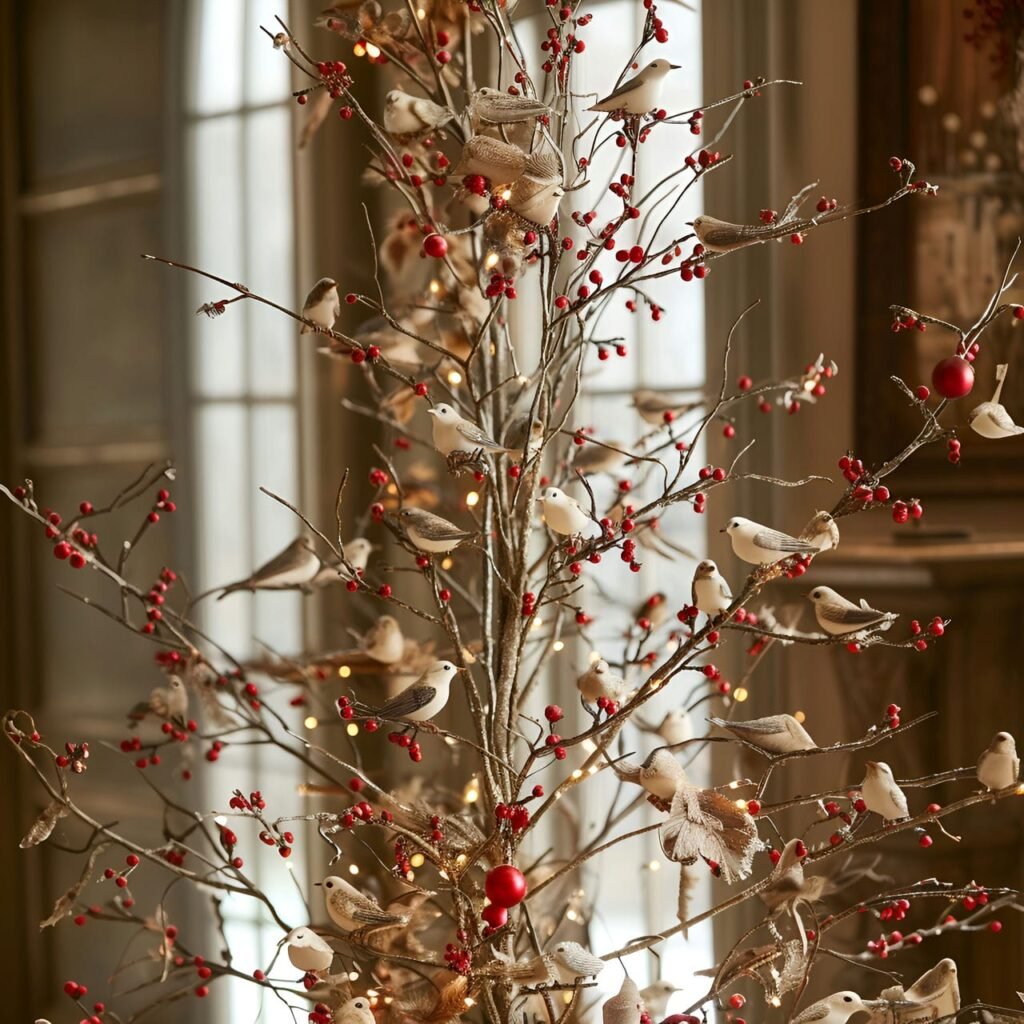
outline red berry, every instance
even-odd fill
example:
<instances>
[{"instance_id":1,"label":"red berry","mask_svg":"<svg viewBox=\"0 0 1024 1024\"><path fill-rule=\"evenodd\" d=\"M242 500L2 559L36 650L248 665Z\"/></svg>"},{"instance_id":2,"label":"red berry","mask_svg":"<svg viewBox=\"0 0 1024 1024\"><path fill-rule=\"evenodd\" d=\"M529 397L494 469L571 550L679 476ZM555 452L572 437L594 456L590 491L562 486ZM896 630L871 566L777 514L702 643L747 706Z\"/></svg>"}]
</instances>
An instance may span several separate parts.
<instances>
[{"instance_id":1,"label":"red berry","mask_svg":"<svg viewBox=\"0 0 1024 1024\"><path fill-rule=\"evenodd\" d=\"M920 837L918 841L919 842L919 846L926 849L933 845L934 841L930 835L925 834Z\"/></svg>"},{"instance_id":2,"label":"red berry","mask_svg":"<svg viewBox=\"0 0 1024 1024\"><path fill-rule=\"evenodd\" d=\"M446 239L442 236L436 233L427 236L424 240L423 245L423 251L429 256L436 259L443 259L448 251L448 244Z\"/></svg>"}]
</instances>

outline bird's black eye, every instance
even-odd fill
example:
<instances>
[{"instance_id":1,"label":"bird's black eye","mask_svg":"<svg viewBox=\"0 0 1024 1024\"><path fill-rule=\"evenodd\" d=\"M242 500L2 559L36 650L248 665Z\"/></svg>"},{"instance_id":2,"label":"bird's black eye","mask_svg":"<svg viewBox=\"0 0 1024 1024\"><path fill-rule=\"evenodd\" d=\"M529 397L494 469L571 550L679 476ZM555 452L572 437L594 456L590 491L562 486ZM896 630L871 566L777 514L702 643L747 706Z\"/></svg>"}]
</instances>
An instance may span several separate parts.
<instances>
[{"instance_id":1,"label":"bird's black eye","mask_svg":"<svg viewBox=\"0 0 1024 1024\"><path fill-rule=\"evenodd\" d=\"M843 996L844 1002L852 1002L852 997L848 996Z\"/></svg>"},{"instance_id":2,"label":"bird's black eye","mask_svg":"<svg viewBox=\"0 0 1024 1024\"><path fill-rule=\"evenodd\" d=\"M327 888L333 888L333 883L329 882L327 882L326 885Z\"/></svg>"}]
</instances>

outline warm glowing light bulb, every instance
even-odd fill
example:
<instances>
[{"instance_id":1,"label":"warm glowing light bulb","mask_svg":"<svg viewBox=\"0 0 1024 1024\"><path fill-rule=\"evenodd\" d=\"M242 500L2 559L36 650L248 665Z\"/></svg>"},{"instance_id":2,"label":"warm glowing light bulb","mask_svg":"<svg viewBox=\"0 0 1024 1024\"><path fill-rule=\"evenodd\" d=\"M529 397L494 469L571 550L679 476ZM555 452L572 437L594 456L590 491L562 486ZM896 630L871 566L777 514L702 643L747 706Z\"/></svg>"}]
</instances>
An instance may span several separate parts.
<instances>
[{"instance_id":1,"label":"warm glowing light bulb","mask_svg":"<svg viewBox=\"0 0 1024 1024\"><path fill-rule=\"evenodd\" d=\"M367 54L370 58L375 59L380 56L381 51L378 47L368 41L365 45L365 49Z\"/></svg>"},{"instance_id":2,"label":"warm glowing light bulb","mask_svg":"<svg viewBox=\"0 0 1024 1024\"><path fill-rule=\"evenodd\" d=\"M356 57L362 57L367 53L366 49L362 43L358 42L353 46L353 52Z\"/></svg>"},{"instance_id":3,"label":"warm glowing light bulb","mask_svg":"<svg viewBox=\"0 0 1024 1024\"><path fill-rule=\"evenodd\" d=\"M356 736L360 732L358 723L354 722L349 722L346 727L346 732L348 736L352 737Z\"/></svg>"},{"instance_id":4,"label":"warm glowing light bulb","mask_svg":"<svg viewBox=\"0 0 1024 1024\"><path fill-rule=\"evenodd\" d=\"M446 571L451 569L454 564L452 558L447 557L442 560L441 564L441 568Z\"/></svg>"},{"instance_id":5,"label":"warm glowing light bulb","mask_svg":"<svg viewBox=\"0 0 1024 1024\"><path fill-rule=\"evenodd\" d=\"M552 645L552 650L557 653L563 650L565 645L563 641L557 639Z\"/></svg>"},{"instance_id":6,"label":"warm glowing light bulb","mask_svg":"<svg viewBox=\"0 0 1024 1024\"><path fill-rule=\"evenodd\" d=\"M601 659L601 653L595 650L590 652L589 659L590 663L594 664Z\"/></svg>"},{"instance_id":7,"label":"warm glowing light bulb","mask_svg":"<svg viewBox=\"0 0 1024 1024\"><path fill-rule=\"evenodd\" d=\"M340 678L348 678L351 674L351 669L348 665L343 665L338 668L337 673Z\"/></svg>"},{"instance_id":8,"label":"warm glowing light bulb","mask_svg":"<svg viewBox=\"0 0 1024 1024\"><path fill-rule=\"evenodd\" d=\"M499 255L495 252L489 252L485 259L485 269L491 269L496 266L499 261Z\"/></svg>"},{"instance_id":9,"label":"warm glowing light bulb","mask_svg":"<svg viewBox=\"0 0 1024 1024\"><path fill-rule=\"evenodd\" d=\"M425 863L425 858L423 854L416 852L410 858L410 865L415 868L420 867Z\"/></svg>"},{"instance_id":10,"label":"warm glowing light bulb","mask_svg":"<svg viewBox=\"0 0 1024 1024\"><path fill-rule=\"evenodd\" d=\"M447 377L448 383L454 386L461 384L463 380L462 374L457 370L453 369L449 371Z\"/></svg>"},{"instance_id":11,"label":"warm glowing light bulb","mask_svg":"<svg viewBox=\"0 0 1024 1024\"><path fill-rule=\"evenodd\" d=\"M476 506L479 502L480 497L478 493L479 492L471 491L467 493L465 500L466 505L471 508Z\"/></svg>"},{"instance_id":12,"label":"warm glowing light bulb","mask_svg":"<svg viewBox=\"0 0 1024 1024\"><path fill-rule=\"evenodd\" d=\"M304 720L305 729L312 730L316 729L319 723L316 717L311 715L306 717Z\"/></svg>"},{"instance_id":13,"label":"warm glowing light bulb","mask_svg":"<svg viewBox=\"0 0 1024 1024\"><path fill-rule=\"evenodd\" d=\"M574 780L578 780L582 777L583 773L581 769L575 769L571 774L571 778Z\"/></svg>"},{"instance_id":14,"label":"warm glowing light bulb","mask_svg":"<svg viewBox=\"0 0 1024 1024\"><path fill-rule=\"evenodd\" d=\"M660 870L661 864L657 860L653 860L648 863L648 869L653 872Z\"/></svg>"},{"instance_id":15,"label":"warm glowing light bulb","mask_svg":"<svg viewBox=\"0 0 1024 1024\"><path fill-rule=\"evenodd\" d=\"M359 872L359 867L355 863L349 864L349 873L356 876Z\"/></svg>"},{"instance_id":16,"label":"warm glowing light bulb","mask_svg":"<svg viewBox=\"0 0 1024 1024\"><path fill-rule=\"evenodd\" d=\"M738 702L743 702L747 700L749 696L749 691L744 687L738 687L733 693L734 700Z\"/></svg>"},{"instance_id":17,"label":"warm glowing light bulb","mask_svg":"<svg viewBox=\"0 0 1024 1024\"><path fill-rule=\"evenodd\" d=\"M806 721L806 715L802 710L798 710L794 712L794 717L798 722L802 724Z\"/></svg>"}]
</instances>

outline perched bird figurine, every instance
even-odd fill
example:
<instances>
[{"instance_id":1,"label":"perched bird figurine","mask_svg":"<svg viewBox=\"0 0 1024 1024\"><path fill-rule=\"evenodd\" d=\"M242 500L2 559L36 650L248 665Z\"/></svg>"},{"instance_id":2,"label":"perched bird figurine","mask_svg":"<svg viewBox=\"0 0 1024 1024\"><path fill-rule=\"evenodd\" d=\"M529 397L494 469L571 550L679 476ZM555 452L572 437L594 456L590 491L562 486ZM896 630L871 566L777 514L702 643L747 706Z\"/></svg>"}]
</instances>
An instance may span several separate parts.
<instances>
[{"instance_id":1,"label":"perched bird figurine","mask_svg":"<svg viewBox=\"0 0 1024 1024\"><path fill-rule=\"evenodd\" d=\"M392 615L381 615L363 636L360 643L361 650L376 662L388 665L395 664L402 659L405 649L405 640L397 620Z\"/></svg>"},{"instance_id":2,"label":"perched bird figurine","mask_svg":"<svg viewBox=\"0 0 1024 1024\"><path fill-rule=\"evenodd\" d=\"M944 958L918 979L905 994L907 1000L931 1011L934 1018L951 1018L960 1010L961 1002L958 981L958 971L956 963L950 958Z\"/></svg>"},{"instance_id":3,"label":"perched bird figurine","mask_svg":"<svg viewBox=\"0 0 1024 1024\"><path fill-rule=\"evenodd\" d=\"M337 582L346 582L352 578L352 574L343 562L332 555L328 561L322 562L319 570L310 583L315 587L324 587ZM361 537L357 537L343 545L343 553L347 562L357 573L366 568L373 546L369 540Z\"/></svg>"},{"instance_id":4,"label":"perched bird figurine","mask_svg":"<svg viewBox=\"0 0 1024 1024\"><path fill-rule=\"evenodd\" d=\"M764 226L754 226L729 222L705 214L698 217L690 223L698 240L707 251L719 253L726 252L780 238L778 225Z\"/></svg>"},{"instance_id":5,"label":"perched bird figurine","mask_svg":"<svg viewBox=\"0 0 1024 1024\"><path fill-rule=\"evenodd\" d=\"M797 554L812 554L818 552L816 545L772 529L742 517L732 517L723 531L730 536L733 550L737 557L746 562L756 565L773 564Z\"/></svg>"},{"instance_id":6,"label":"perched bird figurine","mask_svg":"<svg viewBox=\"0 0 1024 1024\"><path fill-rule=\"evenodd\" d=\"M293 541L278 554L258 568L248 578L231 584L224 588L217 599L221 600L232 593L246 590L250 591L304 587L312 583L321 568L321 563L309 538L301 537Z\"/></svg>"},{"instance_id":7,"label":"perched bird figurine","mask_svg":"<svg viewBox=\"0 0 1024 1024\"><path fill-rule=\"evenodd\" d=\"M398 511L398 517L410 541L418 550L432 554L443 554L451 552L464 541L472 538L475 534L464 530L447 520L424 510L407 506Z\"/></svg>"},{"instance_id":8,"label":"perched bird figurine","mask_svg":"<svg viewBox=\"0 0 1024 1024\"><path fill-rule=\"evenodd\" d=\"M559 983L567 985L572 984L579 980L596 977L606 966L605 961L596 956L576 941L561 941L550 951L552 973Z\"/></svg>"},{"instance_id":9,"label":"perched bird figurine","mask_svg":"<svg viewBox=\"0 0 1024 1024\"><path fill-rule=\"evenodd\" d=\"M641 1016L644 1011L644 1004L639 990L635 982L629 976L625 977L618 993L605 1001L602 1007L602 1014L603 1024L640 1024Z\"/></svg>"},{"instance_id":10,"label":"perched bird figurine","mask_svg":"<svg viewBox=\"0 0 1024 1024\"><path fill-rule=\"evenodd\" d=\"M530 156L524 166L522 174L512 185L508 202L509 207L520 217L540 226L547 226L555 216L564 193L562 164L554 153L541 152Z\"/></svg>"},{"instance_id":11,"label":"perched bird figurine","mask_svg":"<svg viewBox=\"0 0 1024 1024\"><path fill-rule=\"evenodd\" d=\"M510 185L518 180L526 168L528 156L520 147L486 135L476 135L469 139L463 147L453 174L460 178L473 174L480 175L496 185Z\"/></svg>"},{"instance_id":12,"label":"perched bird figurine","mask_svg":"<svg viewBox=\"0 0 1024 1024\"><path fill-rule=\"evenodd\" d=\"M608 663L602 659L595 661L577 680L577 687L583 700L589 704L593 704L602 697L615 702L620 702L627 692L627 687L624 679L612 671Z\"/></svg>"},{"instance_id":13,"label":"perched bird figurine","mask_svg":"<svg viewBox=\"0 0 1024 1024\"><path fill-rule=\"evenodd\" d=\"M862 798L868 810L878 814L887 822L903 819L909 816L909 811L906 795L896 783L890 766L884 762L867 761L865 765L866 773L861 788Z\"/></svg>"},{"instance_id":14,"label":"perched bird figurine","mask_svg":"<svg viewBox=\"0 0 1024 1024\"><path fill-rule=\"evenodd\" d=\"M345 880L338 876L327 876L321 884L324 892L326 910L332 921L345 932L361 932L382 927L396 926L401 927L409 923L406 915L389 913L383 910L374 899L361 893Z\"/></svg>"},{"instance_id":15,"label":"perched bird figurine","mask_svg":"<svg viewBox=\"0 0 1024 1024\"><path fill-rule=\"evenodd\" d=\"M691 590L691 604L711 619L726 614L733 600L728 584L721 575L715 562L711 560L703 560L697 565L693 578Z\"/></svg>"},{"instance_id":16,"label":"perched bird figurine","mask_svg":"<svg viewBox=\"0 0 1024 1024\"><path fill-rule=\"evenodd\" d=\"M865 600L861 599L860 604L855 604L827 586L818 586L808 594L808 599L813 603L817 622L823 631L834 636L841 636L878 630L887 631L898 617L896 613L880 611L870 607Z\"/></svg>"},{"instance_id":17,"label":"perched bird figurine","mask_svg":"<svg viewBox=\"0 0 1024 1024\"><path fill-rule=\"evenodd\" d=\"M1008 369L1008 364L998 364L996 368L996 386L992 399L977 406L969 413L968 422L973 431L986 438L997 439L1024 434L1024 427L1016 425L1006 408L1000 402L1001 393Z\"/></svg>"},{"instance_id":18,"label":"perched bird figurine","mask_svg":"<svg viewBox=\"0 0 1024 1024\"><path fill-rule=\"evenodd\" d=\"M542 506L543 514L547 526L555 532L564 536L591 536L600 531L600 526L592 520L577 501L557 487L547 487L537 499Z\"/></svg>"},{"instance_id":19,"label":"perched bird figurine","mask_svg":"<svg viewBox=\"0 0 1024 1024\"><path fill-rule=\"evenodd\" d=\"M744 721L734 721L713 717L708 719L709 722L725 730L766 753L778 755L803 750L816 749L817 746L803 726L796 718L788 714L782 714Z\"/></svg>"},{"instance_id":20,"label":"perched bird figurine","mask_svg":"<svg viewBox=\"0 0 1024 1024\"><path fill-rule=\"evenodd\" d=\"M630 115L640 115L650 112L658 105L664 78L670 71L679 69L680 65L675 65L664 59L657 59L651 62L631 79L619 86L611 93L589 108L593 112L612 112L621 111Z\"/></svg>"},{"instance_id":21,"label":"perched bird figurine","mask_svg":"<svg viewBox=\"0 0 1024 1024\"><path fill-rule=\"evenodd\" d=\"M666 746L675 746L693 738L693 730L689 715L683 707L667 711L658 726L652 726L635 717L632 719L642 731L654 733L660 737Z\"/></svg>"},{"instance_id":22,"label":"perched bird figurine","mask_svg":"<svg viewBox=\"0 0 1024 1024\"><path fill-rule=\"evenodd\" d=\"M981 755L977 764L977 779L989 791L996 791L1008 788L1018 782L1020 763L1016 749L1014 737L1008 732L1003 731L996 733L990 745Z\"/></svg>"},{"instance_id":23,"label":"perched bird figurine","mask_svg":"<svg viewBox=\"0 0 1024 1024\"><path fill-rule=\"evenodd\" d=\"M702 401L685 401L674 395L647 389L639 389L633 392L632 405L640 417L647 423L653 425L661 425L702 406Z\"/></svg>"},{"instance_id":24,"label":"perched bird figurine","mask_svg":"<svg viewBox=\"0 0 1024 1024\"><path fill-rule=\"evenodd\" d=\"M445 708L450 695L450 685L459 669L448 661L436 661L413 683L378 708L357 703L353 705L360 717L381 719L387 721L402 721L420 727L429 722Z\"/></svg>"},{"instance_id":25,"label":"perched bird figurine","mask_svg":"<svg viewBox=\"0 0 1024 1024\"><path fill-rule=\"evenodd\" d=\"M839 544L840 536L838 527L832 515L826 511L817 511L802 531L799 539L810 542L816 546L819 553L837 549Z\"/></svg>"},{"instance_id":26,"label":"perched bird figurine","mask_svg":"<svg viewBox=\"0 0 1024 1024\"><path fill-rule=\"evenodd\" d=\"M336 282L332 279L325 277L317 281L306 297L302 309L303 317L314 322L316 327L304 322L300 330L301 335L316 333L318 328L331 331L340 314L341 304Z\"/></svg>"},{"instance_id":27,"label":"perched bird figurine","mask_svg":"<svg viewBox=\"0 0 1024 1024\"><path fill-rule=\"evenodd\" d=\"M333 1020L334 1024L376 1024L376 1018L373 1013L369 999L364 996L357 996L343 1003L334 1013Z\"/></svg>"},{"instance_id":28,"label":"perched bird figurine","mask_svg":"<svg viewBox=\"0 0 1024 1024\"><path fill-rule=\"evenodd\" d=\"M185 719L189 702L188 692L181 678L175 675L168 677L167 686L156 686L151 690L148 700L137 703L127 714L130 721L136 724L150 715L166 720Z\"/></svg>"},{"instance_id":29,"label":"perched bird figurine","mask_svg":"<svg viewBox=\"0 0 1024 1024\"><path fill-rule=\"evenodd\" d=\"M450 109L440 106L428 99L413 96L396 87L386 94L383 115L383 125L386 132L397 139L411 139L437 129L452 119L454 115Z\"/></svg>"},{"instance_id":30,"label":"perched bird figurine","mask_svg":"<svg viewBox=\"0 0 1024 1024\"><path fill-rule=\"evenodd\" d=\"M640 995L646 1011L653 1021L658 1021L666 1015L668 1004L672 996L678 989L669 981L662 979L658 979L640 991Z\"/></svg>"},{"instance_id":31,"label":"perched bird figurine","mask_svg":"<svg viewBox=\"0 0 1024 1024\"><path fill-rule=\"evenodd\" d=\"M469 453L476 452L495 454L508 452L510 450L493 439L474 423L463 417L451 406L445 403L441 403L426 411L433 417L432 436L435 448L443 455L448 456L457 451Z\"/></svg>"},{"instance_id":32,"label":"perched bird figurine","mask_svg":"<svg viewBox=\"0 0 1024 1024\"><path fill-rule=\"evenodd\" d=\"M469 110L474 129L482 124L500 125L518 123L551 114L551 108L534 97L519 95L511 95L496 88L484 87L473 93L470 99Z\"/></svg>"},{"instance_id":33,"label":"perched bird figurine","mask_svg":"<svg viewBox=\"0 0 1024 1024\"><path fill-rule=\"evenodd\" d=\"M333 962L334 949L308 926L292 929L285 938L289 960L297 969L307 973L317 973L328 970Z\"/></svg>"},{"instance_id":34,"label":"perched bird figurine","mask_svg":"<svg viewBox=\"0 0 1024 1024\"><path fill-rule=\"evenodd\" d=\"M618 777L624 780L641 786L655 799L651 802L663 810L668 810L679 784L686 779L686 772L675 756L666 747L658 747L651 751L642 763L623 758L609 762Z\"/></svg>"},{"instance_id":35,"label":"perched bird figurine","mask_svg":"<svg viewBox=\"0 0 1024 1024\"><path fill-rule=\"evenodd\" d=\"M840 991L812 1004L792 1019L792 1024L870 1024L872 1013L859 995L852 991Z\"/></svg>"},{"instance_id":36,"label":"perched bird figurine","mask_svg":"<svg viewBox=\"0 0 1024 1024\"><path fill-rule=\"evenodd\" d=\"M505 436L506 451L513 454L520 454L525 450L529 459L533 459L541 452L544 441L544 426L541 420L525 414L515 418L509 426Z\"/></svg>"},{"instance_id":37,"label":"perched bird figurine","mask_svg":"<svg viewBox=\"0 0 1024 1024\"><path fill-rule=\"evenodd\" d=\"M581 446L575 446L575 452L572 464L574 470L585 475L614 472L624 461L627 457L622 450L623 446L621 442L614 440L607 440L604 444L586 443Z\"/></svg>"},{"instance_id":38,"label":"perched bird figurine","mask_svg":"<svg viewBox=\"0 0 1024 1024\"><path fill-rule=\"evenodd\" d=\"M803 858L808 853L801 839L792 839L784 846L779 860L774 868L767 887L761 891L760 896L774 919L786 912L793 920L795 930L806 950L807 930L800 915L801 905L810 906L821 898L828 886L828 878L823 875L807 876L804 871Z\"/></svg>"}]
</instances>

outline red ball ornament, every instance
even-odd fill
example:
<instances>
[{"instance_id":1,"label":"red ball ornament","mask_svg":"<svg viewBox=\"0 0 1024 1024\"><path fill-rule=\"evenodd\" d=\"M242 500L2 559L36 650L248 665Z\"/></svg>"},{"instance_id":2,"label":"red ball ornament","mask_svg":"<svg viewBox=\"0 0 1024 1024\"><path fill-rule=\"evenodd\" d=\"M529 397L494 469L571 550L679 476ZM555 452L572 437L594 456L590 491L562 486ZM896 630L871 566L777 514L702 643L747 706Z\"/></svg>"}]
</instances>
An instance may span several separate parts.
<instances>
[{"instance_id":1,"label":"red ball ornament","mask_svg":"<svg viewBox=\"0 0 1024 1024\"><path fill-rule=\"evenodd\" d=\"M973 369L966 360L958 356L953 356L940 361L934 368L932 374L932 382L935 389L944 399L957 399L966 396L973 388L975 376Z\"/></svg>"},{"instance_id":2,"label":"red ball ornament","mask_svg":"<svg viewBox=\"0 0 1024 1024\"><path fill-rule=\"evenodd\" d=\"M485 892L491 903L503 908L510 908L521 902L525 895L527 890L526 880L521 871L514 866L505 864L497 866L488 872L485 882Z\"/></svg>"},{"instance_id":3,"label":"red ball ornament","mask_svg":"<svg viewBox=\"0 0 1024 1024\"><path fill-rule=\"evenodd\" d=\"M487 924L496 929L502 927L507 923L508 917L508 910L503 906L491 903L482 910L481 917Z\"/></svg>"},{"instance_id":4,"label":"red ball ornament","mask_svg":"<svg viewBox=\"0 0 1024 1024\"><path fill-rule=\"evenodd\" d=\"M443 259L447 253L448 249L448 244L446 239L442 236L435 233L426 237L423 243L423 249L427 256L437 259Z\"/></svg>"}]
</instances>

